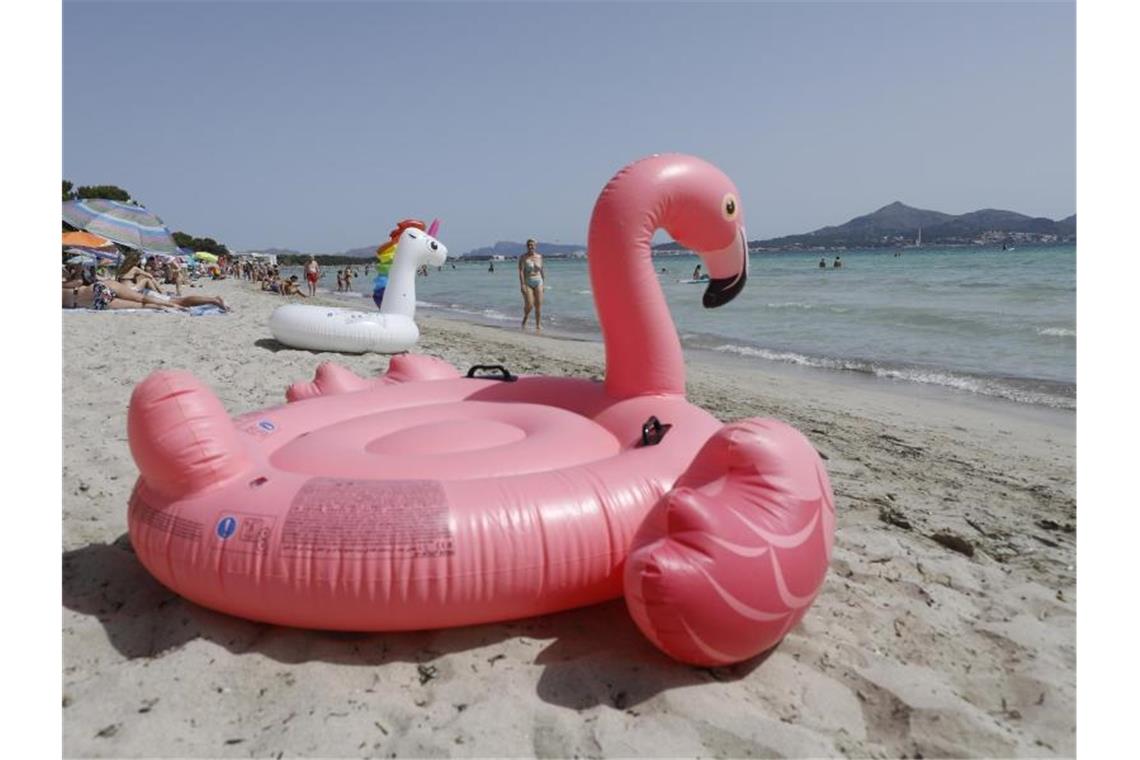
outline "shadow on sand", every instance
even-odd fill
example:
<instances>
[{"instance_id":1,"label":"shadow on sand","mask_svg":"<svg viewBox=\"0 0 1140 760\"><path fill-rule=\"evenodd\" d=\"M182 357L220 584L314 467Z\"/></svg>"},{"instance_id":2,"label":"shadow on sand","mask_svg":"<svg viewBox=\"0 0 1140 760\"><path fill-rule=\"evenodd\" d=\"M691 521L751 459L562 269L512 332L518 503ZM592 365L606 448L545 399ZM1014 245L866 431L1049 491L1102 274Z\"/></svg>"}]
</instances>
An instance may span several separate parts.
<instances>
[{"instance_id":1,"label":"shadow on sand","mask_svg":"<svg viewBox=\"0 0 1140 760\"><path fill-rule=\"evenodd\" d=\"M281 343L272 338L261 338L254 341L254 345L259 348L275 353L282 351L301 351L304 349L296 349ZM310 351L308 353L318 353Z\"/></svg>"},{"instance_id":2,"label":"shadow on sand","mask_svg":"<svg viewBox=\"0 0 1140 760\"><path fill-rule=\"evenodd\" d=\"M733 681L747 676L765 660L768 653L733 667L710 669L680 664L659 653L634 625L621 599L567 612L514 621L434 631L386 633L348 633L295 629L248 621L203 608L179 597L154 580L137 560L126 533L110 544L92 544L63 554L63 603L68 609L99 619L115 649L128 659L156 657L196 639L206 639L236 655L254 652L288 665L311 661L374 667L393 662L428 663L440 657L500 643L514 637L551 641L532 661L545 667L537 685L537 696L551 704L580 710L603 704L626 710L670 688L716 681ZM488 657L490 668L499 656Z\"/></svg>"}]
</instances>

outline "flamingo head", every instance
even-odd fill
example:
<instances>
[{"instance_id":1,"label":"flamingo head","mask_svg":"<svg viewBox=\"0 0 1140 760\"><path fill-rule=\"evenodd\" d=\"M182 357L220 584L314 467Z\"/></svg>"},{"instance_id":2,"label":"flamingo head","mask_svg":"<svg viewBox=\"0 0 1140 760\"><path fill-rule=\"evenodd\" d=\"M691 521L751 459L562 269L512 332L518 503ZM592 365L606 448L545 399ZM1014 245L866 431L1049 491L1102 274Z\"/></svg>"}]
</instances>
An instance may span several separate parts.
<instances>
[{"instance_id":1,"label":"flamingo head","mask_svg":"<svg viewBox=\"0 0 1140 760\"><path fill-rule=\"evenodd\" d=\"M738 192L731 180L713 165L694 157L678 156L675 160L662 165L661 174L671 174L668 220L665 227L674 240L697 253L702 260L709 275L709 282L703 297L703 305L707 308L719 307L729 302L742 291L747 279L749 265L746 235Z\"/></svg>"},{"instance_id":2,"label":"flamingo head","mask_svg":"<svg viewBox=\"0 0 1140 760\"><path fill-rule=\"evenodd\" d=\"M397 246L398 251L404 255L410 254L417 268L424 265L431 266L441 266L447 258L447 248L435 238L421 229L410 227L401 232Z\"/></svg>"}]
</instances>

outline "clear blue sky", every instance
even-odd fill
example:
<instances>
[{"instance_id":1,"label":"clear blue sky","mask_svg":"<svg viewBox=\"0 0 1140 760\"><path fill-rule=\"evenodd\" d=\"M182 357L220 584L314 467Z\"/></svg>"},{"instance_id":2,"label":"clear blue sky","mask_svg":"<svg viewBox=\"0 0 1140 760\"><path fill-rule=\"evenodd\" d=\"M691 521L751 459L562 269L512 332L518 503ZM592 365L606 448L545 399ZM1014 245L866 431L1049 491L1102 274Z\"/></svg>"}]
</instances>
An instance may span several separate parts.
<instances>
[{"instance_id":1,"label":"clear blue sky","mask_svg":"<svg viewBox=\"0 0 1140 760\"><path fill-rule=\"evenodd\" d=\"M63 175L77 184L119 184L177 229L217 239L235 249L279 247L326 253L377 243L400 217L443 218L440 236L455 254L502 239L584 243L590 211L602 184L625 163L653 152L688 151L718 164L739 185L751 239L795 233L842 222L895 200L955 214L991 206L1059 219L1075 211L1075 10L1073 4L463 3L110 3L67 0L63 9Z\"/></svg>"}]
</instances>

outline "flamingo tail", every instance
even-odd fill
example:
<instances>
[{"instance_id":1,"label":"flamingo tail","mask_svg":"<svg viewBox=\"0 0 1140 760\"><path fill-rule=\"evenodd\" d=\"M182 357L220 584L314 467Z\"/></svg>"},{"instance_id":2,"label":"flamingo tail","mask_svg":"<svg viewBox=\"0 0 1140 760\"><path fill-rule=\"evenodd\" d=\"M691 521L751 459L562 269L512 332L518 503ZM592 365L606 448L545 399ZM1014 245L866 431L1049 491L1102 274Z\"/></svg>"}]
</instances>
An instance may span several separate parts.
<instances>
[{"instance_id":1,"label":"flamingo tail","mask_svg":"<svg viewBox=\"0 0 1140 760\"><path fill-rule=\"evenodd\" d=\"M725 426L707 442L676 486L655 505L635 537L624 573L625 597L632 616L650 640L674 659L705 666L718 666L747 660L775 646L805 615L824 581L831 552L835 522L834 497L819 455L803 435L786 424L770 419L751 419Z\"/></svg>"},{"instance_id":2,"label":"flamingo tail","mask_svg":"<svg viewBox=\"0 0 1140 760\"><path fill-rule=\"evenodd\" d=\"M133 392L128 412L128 438L131 451L140 471L142 481L151 489L166 496L180 496L198 491L239 474L249 468L250 462L231 419L217 397L190 373L183 371L161 371L149 375Z\"/></svg>"}]
</instances>

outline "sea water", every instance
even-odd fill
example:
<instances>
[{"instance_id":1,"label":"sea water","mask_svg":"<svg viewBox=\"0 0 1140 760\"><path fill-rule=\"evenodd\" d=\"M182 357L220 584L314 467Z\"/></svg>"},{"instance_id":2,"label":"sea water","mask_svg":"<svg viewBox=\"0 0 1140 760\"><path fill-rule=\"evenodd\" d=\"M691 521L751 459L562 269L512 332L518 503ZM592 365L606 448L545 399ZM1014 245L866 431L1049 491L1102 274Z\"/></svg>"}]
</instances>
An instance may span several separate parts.
<instances>
[{"instance_id":1,"label":"sea water","mask_svg":"<svg viewBox=\"0 0 1140 760\"><path fill-rule=\"evenodd\" d=\"M897 381L939 385L974 393L1060 408L1075 408L1075 246L1018 247L1013 250L967 247L840 252L843 267L833 268L836 253L752 253L748 286L731 304L712 310L700 306L704 284L685 284L699 260L694 256L659 256L652 261L683 344L757 362L778 362L872 375ZM420 307L455 317L517 328L523 312L515 261L475 263L457 259L417 280L417 297ZM548 259L542 323L548 332L600 338L585 259ZM363 263L353 284L356 298L370 298L372 267ZM335 268L327 268L321 290L335 290Z\"/></svg>"}]
</instances>

